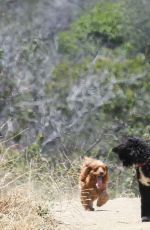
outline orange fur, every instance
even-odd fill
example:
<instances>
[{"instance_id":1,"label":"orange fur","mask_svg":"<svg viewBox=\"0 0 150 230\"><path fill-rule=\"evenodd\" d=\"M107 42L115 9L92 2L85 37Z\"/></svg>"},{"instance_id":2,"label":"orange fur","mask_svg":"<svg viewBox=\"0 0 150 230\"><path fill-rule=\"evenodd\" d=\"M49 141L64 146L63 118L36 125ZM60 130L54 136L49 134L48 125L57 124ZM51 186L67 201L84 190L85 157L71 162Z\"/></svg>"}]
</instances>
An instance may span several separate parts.
<instances>
[{"instance_id":1,"label":"orange fur","mask_svg":"<svg viewBox=\"0 0 150 230\"><path fill-rule=\"evenodd\" d=\"M86 157L84 161L81 169L79 181L81 190L80 192L81 202L86 211L87 210L94 211L93 205L93 201L96 200L97 200L97 206L99 207L106 203L108 200L108 195L106 189L107 189L108 179L108 169L107 165L102 162L102 161ZM100 186L99 184L97 188L97 183L99 177L101 181Z\"/></svg>"}]
</instances>

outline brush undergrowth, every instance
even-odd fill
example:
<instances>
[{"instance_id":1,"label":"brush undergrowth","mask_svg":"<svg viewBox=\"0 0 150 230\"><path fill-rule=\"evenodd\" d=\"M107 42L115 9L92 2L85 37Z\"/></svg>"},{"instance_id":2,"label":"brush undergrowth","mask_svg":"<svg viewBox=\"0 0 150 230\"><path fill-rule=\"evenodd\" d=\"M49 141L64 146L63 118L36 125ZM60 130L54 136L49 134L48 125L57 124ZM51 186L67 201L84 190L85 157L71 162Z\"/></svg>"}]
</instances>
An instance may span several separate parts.
<instances>
[{"instance_id":1,"label":"brush undergrowth","mask_svg":"<svg viewBox=\"0 0 150 230\"><path fill-rule=\"evenodd\" d=\"M41 155L35 151L35 156L31 148L21 151L22 150L17 150L15 146L12 146L8 148L2 144L0 144L0 229L7 230L21 230L23 229L28 230L32 230L44 229L48 230L55 229L59 229L59 225L57 221L53 218L53 207L55 202L61 202L61 198L62 199L72 192L74 192L69 188L73 188L77 182L77 171L74 166L74 162L70 163L69 159L65 162L61 161L61 158L59 163L52 164L51 160L47 158L41 157Z\"/></svg>"},{"instance_id":2,"label":"brush undergrowth","mask_svg":"<svg viewBox=\"0 0 150 230\"><path fill-rule=\"evenodd\" d=\"M48 230L55 229L59 229L59 224L53 217L54 208L56 204L66 200L70 201L70 200L79 195L78 186L78 181L80 170L80 166L82 163L82 158L77 154L71 158L63 153L60 154L55 161L50 158L41 155L39 149L33 145L28 148L23 150L19 150L14 146L7 147L1 143L0 146L0 229L19 230L25 229L26 230L44 229ZM108 156L107 159L100 158L109 165L110 180L109 187L109 193L111 198L122 196L133 196L137 195L137 190L135 185L136 181L132 170L124 170L121 166L119 167L115 161Z\"/></svg>"}]
</instances>

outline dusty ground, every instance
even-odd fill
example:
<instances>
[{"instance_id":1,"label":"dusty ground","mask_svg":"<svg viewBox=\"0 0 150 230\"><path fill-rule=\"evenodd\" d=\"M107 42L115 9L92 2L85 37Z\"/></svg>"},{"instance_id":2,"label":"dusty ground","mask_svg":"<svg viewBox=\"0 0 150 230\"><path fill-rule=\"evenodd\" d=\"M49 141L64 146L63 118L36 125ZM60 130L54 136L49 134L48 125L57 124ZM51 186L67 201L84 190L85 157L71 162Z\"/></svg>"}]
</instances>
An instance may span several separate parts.
<instances>
[{"instance_id":1,"label":"dusty ground","mask_svg":"<svg viewBox=\"0 0 150 230\"><path fill-rule=\"evenodd\" d=\"M55 210L54 208L55 213L55 217L60 223L60 229L63 230L150 230L150 223L141 223L140 214L140 200L137 198L118 198L113 200L109 200L105 205L100 208L95 208L95 211L93 212L84 211L78 199L64 201L56 205Z\"/></svg>"}]
</instances>

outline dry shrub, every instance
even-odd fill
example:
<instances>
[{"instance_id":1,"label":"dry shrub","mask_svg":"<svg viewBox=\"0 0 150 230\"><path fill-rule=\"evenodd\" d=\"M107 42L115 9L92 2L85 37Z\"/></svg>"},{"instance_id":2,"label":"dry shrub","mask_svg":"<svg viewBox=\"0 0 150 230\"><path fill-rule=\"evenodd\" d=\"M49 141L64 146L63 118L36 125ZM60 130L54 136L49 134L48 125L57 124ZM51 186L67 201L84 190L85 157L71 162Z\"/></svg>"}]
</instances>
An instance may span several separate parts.
<instances>
[{"instance_id":1,"label":"dry shrub","mask_svg":"<svg viewBox=\"0 0 150 230\"><path fill-rule=\"evenodd\" d=\"M56 201L60 202L68 192L66 188L70 189L73 187L72 183L75 184L74 174L77 173L73 171L74 165L68 170L67 164L62 161L57 165L53 165L51 161L40 156L41 155L30 156L27 151L22 152L14 149L8 148L0 144L0 229L5 230L48 230L59 229L60 223L53 218L54 211L53 208Z\"/></svg>"},{"instance_id":2,"label":"dry shrub","mask_svg":"<svg viewBox=\"0 0 150 230\"><path fill-rule=\"evenodd\" d=\"M59 228L57 223L52 216L52 212L51 214L49 207L49 204L45 201L36 193L31 190L30 189L28 185L24 185L26 186L19 186L15 188L8 190L2 192L0 198L0 229L7 230L41 230L39 229L50 230Z\"/></svg>"}]
</instances>

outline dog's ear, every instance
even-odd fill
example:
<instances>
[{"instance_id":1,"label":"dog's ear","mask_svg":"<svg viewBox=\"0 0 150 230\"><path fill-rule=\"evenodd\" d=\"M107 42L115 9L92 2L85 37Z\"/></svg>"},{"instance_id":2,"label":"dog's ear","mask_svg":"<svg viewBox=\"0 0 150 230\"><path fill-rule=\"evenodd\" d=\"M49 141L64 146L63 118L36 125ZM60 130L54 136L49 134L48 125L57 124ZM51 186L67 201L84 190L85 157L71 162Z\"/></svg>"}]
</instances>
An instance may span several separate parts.
<instances>
[{"instance_id":1,"label":"dog's ear","mask_svg":"<svg viewBox=\"0 0 150 230\"><path fill-rule=\"evenodd\" d=\"M108 166L106 164L105 167L106 172L108 172Z\"/></svg>"},{"instance_id":2,"label":"dog's ear","mask_svg":"<svg viewBox=\"0 0 150 230\"><path fill-rule=\"evenodd\" d=\"M89 174L92 168L89 166L88 165L84 166L81 170L80 179L82 182L85 182L86 178Z\"/></svg>"},{"instance_id":3,"label":"dog's ear","mask_svg":"<svg viewBox=\"0 0 150 230\"><path fill-rule=\"evenodd\" d=\"M103 177L104 183L108 181L109 179L108 166L105 164L104 168L106 173L105 174L104 179Z\"/></svg>"}]
</instances>

